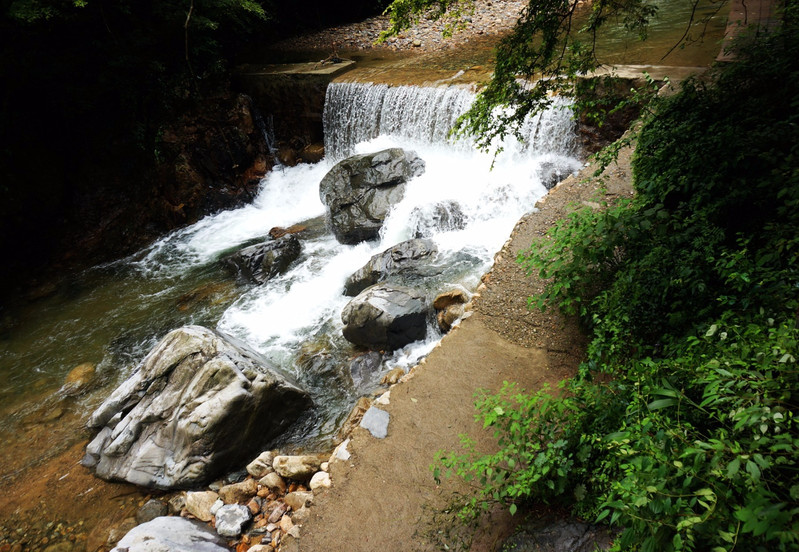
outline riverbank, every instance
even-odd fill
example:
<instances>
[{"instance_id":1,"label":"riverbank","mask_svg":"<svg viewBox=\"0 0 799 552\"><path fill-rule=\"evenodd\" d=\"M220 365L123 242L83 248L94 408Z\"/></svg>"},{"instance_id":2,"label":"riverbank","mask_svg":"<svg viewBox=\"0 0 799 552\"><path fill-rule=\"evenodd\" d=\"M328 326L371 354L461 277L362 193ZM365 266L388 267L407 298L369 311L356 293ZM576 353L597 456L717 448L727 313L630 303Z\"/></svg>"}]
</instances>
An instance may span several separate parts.
<instances>
[{"instance_id":1,"label":"riverbank","mask_svg":"<svg viewBox=\"0 0 799 552\"><path fill-rule=\"evenodd\" d=\"M398 549L425 550L455 549L492 550L510 533L516 521L503 511L497 511L484 521L475 535L458 526L451 509L458 496L469 492L469 487L459 480L445 479L437 486L430 469L439 450L459 450L459 434L470 434L484 451L493 448L492 438L474 421L474 390L499 391L504 381L512 381L530 390L553 384L573 374L582 358L586 342L575 322L552 310L543 313L527 309L526 297L541 290L545 282L535 275L527 276L515 260L517 254L575 208L594 207L632 194L630 163L632 148L622 149L617 163L608 167L599 177L593 177L593 164L565 180L535 205L536 209L520 220L507 243L496 256L494 267L483 279L471 316L442 340L441 345L391 390L389 404L381 406L390 416L387 437L378 441L366 429L358 428L351 435L349 460L333 462L330 467L333 486L316 498L309 517L296 541L287 541L281 549L306 551L333 550L365 551Z\"/></svg>"}]
</instances>

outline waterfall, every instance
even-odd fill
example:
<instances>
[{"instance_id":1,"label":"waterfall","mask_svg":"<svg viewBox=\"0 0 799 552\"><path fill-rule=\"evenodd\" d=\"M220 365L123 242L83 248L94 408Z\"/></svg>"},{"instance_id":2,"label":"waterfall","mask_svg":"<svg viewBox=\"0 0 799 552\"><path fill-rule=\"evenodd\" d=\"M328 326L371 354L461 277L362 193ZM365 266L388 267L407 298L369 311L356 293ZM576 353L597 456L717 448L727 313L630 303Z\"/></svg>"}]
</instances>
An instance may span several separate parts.
<instances>
[{"instance_id":1,"label":"waterfall","mask_svg":"<svg viewBox=\"0 0 799 552\"><path fill-rule=\"evenodd\" d=\"M368 83L331 83L327 90L323 117L326 155L335 160L342 159L351 153L357 144L387 135L408 139L414 142L428 145L448 143L453 149L466 150L473 148L473 142L467 138L453 140L449 134L457 119L469 109L475 100L475 94L467 88L459 86L424 87L410 86L392 86ZM573 155L576 150L575 136L570 112L565 101L556 99L554 108L526 119L519 130L524 141L509 139L501 145L503 149L518 153L529 151Z\"/></svg>"}]
</instances>

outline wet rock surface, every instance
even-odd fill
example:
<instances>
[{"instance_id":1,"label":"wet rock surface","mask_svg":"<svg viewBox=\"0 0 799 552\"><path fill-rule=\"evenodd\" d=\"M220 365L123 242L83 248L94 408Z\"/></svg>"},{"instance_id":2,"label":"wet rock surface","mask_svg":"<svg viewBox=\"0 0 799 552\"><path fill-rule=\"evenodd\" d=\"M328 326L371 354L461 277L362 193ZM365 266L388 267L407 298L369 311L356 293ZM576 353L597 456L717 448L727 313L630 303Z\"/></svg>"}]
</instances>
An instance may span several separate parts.
<instances>
[{"instance_id":1,"label":"wet rock surface","mask_svg":"<svg viewBox=\"0 0 799 552\"><path fill-rule=\"evenodd\" d=\"M428 239L413 239L398 244L372 257L368 263L350 276L345 283L344 294L352 297L356 296L368 287L380 282L389 281L400 283L407 277L422 277L435 273L436 269L429 266L430 261L434 259L437 252L437 247L433 241Z\"/></svg>"},{"instance_id":2,"label":"wet rock surface","mask_svg":"<svg viewBox=\"0 0 799 552\"><path fill-rule=\"evenodd\" d=\"M592 552L610 549L611 535L603 528L576 520L547 516L526 521L517 530L515 534L505 541L502 548L502 552Z\"/></svg>"},{"instance_id":3,"label":"wet rock surface","mask_svg":"<svg viewBox=\"0 0 799 552\"><path fill-rule=\"evenodd\" d=\"M381 370L383 362L383 355L376 351L371 351L356 358L350 365L350 373L354 386L358 388L365 384L368 385L374 378L377 373Z\"/></svg>"},{"instance_id":4,"label":"wet rock surface","mask_svg":"<svg viewBox=\"0 0 799 552\"><path fill-rule=\"evenodd\" d=\"M425 168L424 161L413 152L396 148L392 148L375 153L351 156L335 165L320 182L320 198L328 209L328 215L335 237L340 243L354 244L367 240L376 239L391 206L401 200L404 194L404 183L410 179L423 173Z\"/></svg>"},{"instance_id":5,"label":"wet rock surface","mask_svg":"<svg viewBox=\"0 0 799 552\"><path fill-rule=\"evenodd\" d=\"M94 469L98 477L127 481L138 485L162 488L181 488L204 482L228 467L247 460L256 448L283 432L312 403L308 394L270 367L265 359L215 332L198 326L188 326L169 333L145 358L136 373L123 383L91 416L88 426L101 430L88 447L83 464Z\"/></svg>"},{"instance_id":6,"label":"wet rock surface","mask_svg":"<svg viewBox=\"0 0 799 552\"><path fill-rule=\"evenodd\" d=\"M349 302L342 311L343 331L344 337L353 344L372 350L394 350L425 337L427 330L427 320L430 313L429 305L424 295L410 288L385 284L379 284L368 289Z\"/></svg>"},{"instance_id":7,"label":"wet rock surface","mask_svg":"<svg viewBox=\"0 0 799 552\"><path fill-rule=\"evenodd\" d=\"M465 314L466 306L470 299L469 295L464 291L460 289L454 289L438 295L433 302L433 306L436 311L436 319L440 330L446 333L452 328L453 324Z\"/></svg>"},{"instance_id":8,"label":"wet rock surface","mask_svg":"<svg viewBox=\"0 0 799 552\"><path fill-rule=\"evenodd\" d=\"M262 284L287 270L290 265L300 256L302 249L300 241L293 234L287 233L280 238L255 245L247 247L229 256L225 261L226 265L237 273L240 279L258 284Z\"/></svg>"}]
</instances>

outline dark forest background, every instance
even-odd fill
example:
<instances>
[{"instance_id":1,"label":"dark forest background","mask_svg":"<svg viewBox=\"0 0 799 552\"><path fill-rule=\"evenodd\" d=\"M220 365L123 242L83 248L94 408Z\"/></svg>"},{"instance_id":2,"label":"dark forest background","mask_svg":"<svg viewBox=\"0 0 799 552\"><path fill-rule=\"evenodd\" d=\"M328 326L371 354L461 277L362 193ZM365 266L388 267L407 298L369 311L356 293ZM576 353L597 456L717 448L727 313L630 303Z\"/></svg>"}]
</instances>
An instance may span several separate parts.
<instances>
[{"instance_id":1,"label":"dark forest background","mask_svg":"<svg viewBox=\"0 0 799 552\"><path fill-rule=\"evenodd\" d=\"M168 214L156 197L175 193L176 210L186 203L174 189L174 160L186 152L171 151L164 137L192 124L192 118L209 127L207 134L219 132L235 168L255 155L224 129L237 104L228 77L243 53L287 36L380 13L386 2L364 0L342 3L308 0L297 4L254 0L3 0L0 4L0 261L0 283L5 289L47 269L93 262L126 253L154 236L220 206L220 202L199 202L192 213ZM230 186L222 173L219 187Z\"/></svg>"}]
</instances>

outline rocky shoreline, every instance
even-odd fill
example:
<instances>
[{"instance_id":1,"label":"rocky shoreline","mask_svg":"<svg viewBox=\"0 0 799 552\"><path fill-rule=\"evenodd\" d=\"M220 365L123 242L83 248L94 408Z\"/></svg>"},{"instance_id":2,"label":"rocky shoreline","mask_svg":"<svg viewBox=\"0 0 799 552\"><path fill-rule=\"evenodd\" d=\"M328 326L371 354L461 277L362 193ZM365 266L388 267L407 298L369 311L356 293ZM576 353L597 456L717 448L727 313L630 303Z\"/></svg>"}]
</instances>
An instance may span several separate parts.
<instances>
[{"instance_id":1,"label":"rocky shoreline","mask_svg":"<svg viewBox=\"0 0 799 552\"><path fill-rule=\"evenodd\" d=\"M422 53L442 51L461 47L478 38L485 37L496 38L506 33L517 21L522 9L527 5L527 1L513 0L506 1L492 0L475 0L473 12L465 16L466 27L457 31L450 37L442 36L446 25L446 20L433 21L423 18L413 27L382 43L375 43L380 34L388 28L389 20L387 15L373 17L361 22L338 26L307 35L287 39L273 45L272 49L285 52L318 51L327 53L376 50L381 51L408 51Z\"/></svg>"}]
</instances>

